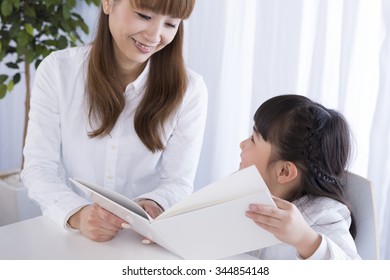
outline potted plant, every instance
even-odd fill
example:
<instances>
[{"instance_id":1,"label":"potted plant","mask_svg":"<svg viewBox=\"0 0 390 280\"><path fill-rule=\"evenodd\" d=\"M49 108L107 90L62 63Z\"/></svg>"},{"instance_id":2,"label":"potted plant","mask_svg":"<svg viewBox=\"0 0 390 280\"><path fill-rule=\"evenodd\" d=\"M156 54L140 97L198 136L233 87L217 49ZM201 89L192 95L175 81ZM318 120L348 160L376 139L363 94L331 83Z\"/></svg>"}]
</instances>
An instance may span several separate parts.
<instances>
[{"instance_id":1,"label":"potted plant","mask_svg":"<svg viewBox=\"0 0 390 280\"><path fill-rule=\"evenodd\" d=\"M74 11L77 5L77 0L0 0L0 60L7 68L7 73L0 73L0 99L4 98L6 94L13 91L15 85L19 83L24 77L26 92L24 114L24 122L23 147L27 130L28 113L30 108L31 72L31 66L37 68L40 62L53 51L62 49L84 43L80 35L81 33L88 34L89 29L82 16ZM19 170L8 172L0 172L0 198L5 198L8 194L3 192L18 190L25 191L20 181ZM12 219L5 209L0 209L0 227L3 219L6 219L8 224ZM89 5L99 6L101 0L84 0ZM4 203L0 203L0 208L5 207ZM24 217L14 217L19 220ZM8 217L1 217L5 215Z\"/></svg>"}]
</instances>

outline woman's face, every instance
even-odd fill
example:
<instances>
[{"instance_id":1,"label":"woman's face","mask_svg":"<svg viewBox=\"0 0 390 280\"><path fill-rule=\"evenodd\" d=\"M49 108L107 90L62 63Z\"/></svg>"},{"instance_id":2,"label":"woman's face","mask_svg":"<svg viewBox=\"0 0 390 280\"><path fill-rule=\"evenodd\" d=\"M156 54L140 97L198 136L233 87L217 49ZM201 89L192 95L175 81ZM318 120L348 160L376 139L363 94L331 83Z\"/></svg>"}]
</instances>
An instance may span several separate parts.
<instances>
[{"instance_id":1,"label":"woman's face","mask_svg":"<svg viewBox=\"0 0 390 280\"><path fill-rule=\"evenodd\" d=\"M161 50L173 40L177 32L181 19L153 13L148 10L142 10L134 8L131 4L129 0L121 0L117 1L109 0L103 0L103 8L104 12L109 15L109 28L113 38L115 56L118 63L124 70L133 68L134 66L145 63L153 54Z\"/></svg>"}]
</instances>

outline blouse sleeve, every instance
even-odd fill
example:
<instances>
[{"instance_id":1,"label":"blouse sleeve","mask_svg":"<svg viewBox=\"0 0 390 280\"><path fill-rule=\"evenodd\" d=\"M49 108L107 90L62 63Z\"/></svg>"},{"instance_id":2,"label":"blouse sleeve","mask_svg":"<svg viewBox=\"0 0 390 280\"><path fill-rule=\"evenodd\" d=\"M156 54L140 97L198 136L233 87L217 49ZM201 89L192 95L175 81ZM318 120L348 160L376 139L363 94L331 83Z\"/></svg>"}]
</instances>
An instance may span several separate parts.
<instances>
[{"instance_id":1,"label":"blouse sleeve","mask_svg":"<svg viewBox=\"0 0 390 280\"><path fill-rule=\"evenodd\" d=\"M309 259L329 260L334 259L360 259L360 256L358 255L355 243L349 231L349 229L351 222L351 218L350 213L346 206L336 201L337 204L330 207L325 206L324 209L311 226L315 231L321 234L322 240L320 246L316 251Z\"/></svg>"},{"instance_id":2,"label":"blouse sleeve","mask_svg":"<svg viewBox=\"0 0 390 280\"><path fill-rule=\"evenodd\" d=\"M25 163L21 175L22 180L28 191L29 197L40 205L43 214L62 226L66 228L66 224L69 213L83 205L88 204L87 201L75 193L65 184L64 171L60 163L61 155L61 132L59 94L59 71L57 71L58 65L53 54L44 59L37 70L34 81L31 98L31 108L29 114L28 130L24 150Z\"/></svg>"}]
</instances>

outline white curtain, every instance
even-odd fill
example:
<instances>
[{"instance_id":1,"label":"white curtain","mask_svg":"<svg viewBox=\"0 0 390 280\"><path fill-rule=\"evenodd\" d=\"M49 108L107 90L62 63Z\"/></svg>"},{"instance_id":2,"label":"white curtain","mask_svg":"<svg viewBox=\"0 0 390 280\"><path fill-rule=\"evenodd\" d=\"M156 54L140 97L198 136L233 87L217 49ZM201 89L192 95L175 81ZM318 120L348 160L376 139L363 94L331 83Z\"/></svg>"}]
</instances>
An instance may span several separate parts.
<instances>
[{"instance_id":1,"label":"white curtain","mask_svg":"<svg viewBox=\"0 0 390 280\"><path fill-rule=\"evenodd\" d=\"M379 219L381 232L381 254L383 258L390 259L390 225L389 221L390 213L390 134L390 112L389 108L390 102L390 17L390 0L383 0L382 13L382 17L384 21L385 28L385 32L380 54L379 71L377 78L379 83L379 87L375 101L375 108L373 114L372 126L370 128L370 136L368 176L373 182L376 187Z\"/></svg>"},{"instance_id":2,"label":"white curtain","mask_svg":"<svg viewBox=\"0 0 390 280\"><path fill-rule=\"evenodd\" d=\"M379 228L381 236L381 258L390 259L390 230L388 221L390 216L390 157L390 50L390 0L201 0L197 0L194 13L186 23L185 55L188 65L203 76L209 89L209 105L207 125L202 153L195 184L199 188L238 169L240 158L239 143L251 133L253 115L258 106L268 98L279 94L296 93L305 95L343 113L349 122L356 140L354 155L350 168L354 172L370 179L375 187ZM19 167L20 159L23 101L24 89L21 85L16 91L0 101L0 170ZM79 9L93 31L95 25L96 9L82 4Z\"/></svg>"},{"instance_id":3,"label":"white curtain","mask_svg":"<svg viewBox=\"0 0 390 280\"><path fill-rule=\"evenodd\" d=\"M251 123L252 118L249 110L252 100L253 70L255 46L256 14L256 0L240 1L236 0L230 1L223 0L199 1L185 31L188 38L186 46L188 64L195 70L203 75L209 91L209 106L205 139L199 167L196 185L202 186L237 170L238 168L240 151L239 146L240 140L247 136Z\"/></svg>"}]
</instances>

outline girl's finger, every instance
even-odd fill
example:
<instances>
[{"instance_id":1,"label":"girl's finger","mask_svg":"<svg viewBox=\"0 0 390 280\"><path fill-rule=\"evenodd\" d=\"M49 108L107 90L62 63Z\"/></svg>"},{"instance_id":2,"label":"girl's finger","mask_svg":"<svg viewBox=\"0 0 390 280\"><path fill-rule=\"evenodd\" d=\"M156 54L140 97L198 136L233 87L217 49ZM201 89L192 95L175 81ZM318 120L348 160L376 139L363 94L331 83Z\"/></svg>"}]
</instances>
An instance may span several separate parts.
<instances>
[{"instance_id":1,"label":"girl's finger","mask_svg":"<svg viewBox=\"0 0 390 280\"><path fill-rule=\"evenodd\" d=\"M258 204L250 204L249 209L251 211L255 213L260 215L269 216L275 218L280 218L282 214L280 209L279 209L275 207L266 205Z\"/></svg>"},{"instance_id":2,"label":"girl's finger","mask_svg":"<svg viewBox=\"0 0 390 280\"><path fill-rule=\"evenodd\" d=\"M273 197L273 199L277 207L280 209L286 210L291 208L292 203L291 203L288 201L277 197Z\"/></svg>"}]
</instances>

